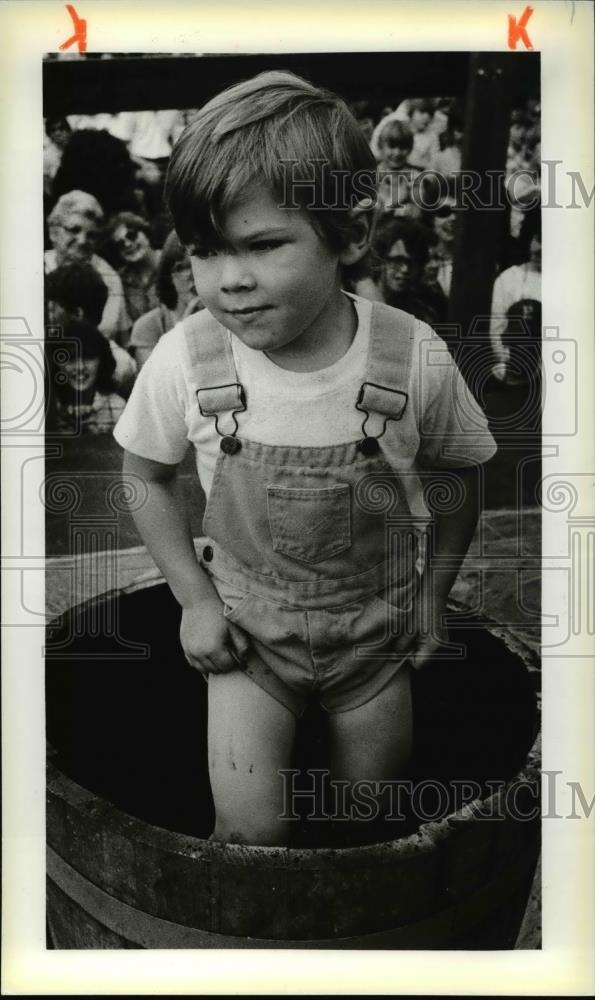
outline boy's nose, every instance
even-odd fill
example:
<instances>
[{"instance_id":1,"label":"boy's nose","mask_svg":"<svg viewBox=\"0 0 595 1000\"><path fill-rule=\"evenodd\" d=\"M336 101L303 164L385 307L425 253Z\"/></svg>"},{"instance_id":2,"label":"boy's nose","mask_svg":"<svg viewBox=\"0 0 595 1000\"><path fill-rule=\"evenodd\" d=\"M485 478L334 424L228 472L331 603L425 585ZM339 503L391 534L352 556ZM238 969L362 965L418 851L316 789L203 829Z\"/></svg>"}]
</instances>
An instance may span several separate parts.
<instances>
[{"instance_id":1,"label":"boy's nose","mask_svg":"<svg viewBox=\"0 0 595 1000\"><path fill-rule=\"evenodd\" d=\"M253 289L256 285L256 281L247 262L237 255L226 255L223 259L220 279L220 283L222 291L229 292Z\"/></svg>"}]
</instances>

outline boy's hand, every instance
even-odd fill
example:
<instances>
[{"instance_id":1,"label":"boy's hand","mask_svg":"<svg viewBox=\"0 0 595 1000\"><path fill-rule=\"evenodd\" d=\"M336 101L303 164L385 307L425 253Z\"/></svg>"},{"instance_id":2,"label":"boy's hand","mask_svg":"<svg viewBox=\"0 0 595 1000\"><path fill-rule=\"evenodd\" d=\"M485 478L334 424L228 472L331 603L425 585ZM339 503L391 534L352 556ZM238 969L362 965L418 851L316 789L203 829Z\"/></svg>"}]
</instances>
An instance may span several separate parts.
<instances>
[{"instance_id":1,"label":"boy's hand","mask_svg":"<svg viewBox=\"0 0 595 1000\"><path fill-rule=\"evenodd\" d=\"M247 651L249 643L240 630L229 625L223 613L223 604L217 595L202 597L199 604L183 609L180 630L180 640L184 653L189 664L204 674L215 673L226 673L243 667L243 658Z\"/></svg>"}]
</instances>

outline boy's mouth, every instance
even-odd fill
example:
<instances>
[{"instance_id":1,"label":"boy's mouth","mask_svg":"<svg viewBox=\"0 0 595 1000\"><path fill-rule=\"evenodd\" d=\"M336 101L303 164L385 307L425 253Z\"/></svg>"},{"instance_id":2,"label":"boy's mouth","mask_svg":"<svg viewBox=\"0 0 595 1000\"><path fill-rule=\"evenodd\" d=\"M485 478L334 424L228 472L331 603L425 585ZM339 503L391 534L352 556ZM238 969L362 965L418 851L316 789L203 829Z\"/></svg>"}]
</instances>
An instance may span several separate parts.
<instances>
[{"instance_id":1,"label":"boy's mouth","mask_svg":"<svg viewBox=\"0 0 595 1000\"><path fill-rule=\"evenodd\" d=\"M232 309L226 311L235 318L242 319L248 319L253 318L270 309L271 306L266 305L264 306L257 306L247 307L240 309Z\"/></svg>"}]
</instances>

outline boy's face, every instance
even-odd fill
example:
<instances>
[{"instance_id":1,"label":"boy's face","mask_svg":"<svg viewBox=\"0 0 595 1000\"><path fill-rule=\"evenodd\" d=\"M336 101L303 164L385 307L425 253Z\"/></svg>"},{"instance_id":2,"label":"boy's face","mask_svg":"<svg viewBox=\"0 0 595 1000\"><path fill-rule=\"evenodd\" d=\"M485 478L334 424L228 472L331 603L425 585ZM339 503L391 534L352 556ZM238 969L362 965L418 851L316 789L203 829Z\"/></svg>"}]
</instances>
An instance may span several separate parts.
<instances>
[{"instance_id":1,"label":"boy's face","mask_svg":"<svg viewBox=\"0 0 595 1000\"><path fill-rule=\"evenodd\" d=\"M205 306L216 319L248 347L282 358L284 350L291 345L290 354L314 355L322 337L332 336L332 323L343 297L340 290L340 255L329 248L312 226L304 211L279 209L277 198L266 189L255 185L248 189L245 196L231 207L224 219L224 243L220 246L202 248L196 245L189 248L196 291Z\"/></svg>"}]
</instances>

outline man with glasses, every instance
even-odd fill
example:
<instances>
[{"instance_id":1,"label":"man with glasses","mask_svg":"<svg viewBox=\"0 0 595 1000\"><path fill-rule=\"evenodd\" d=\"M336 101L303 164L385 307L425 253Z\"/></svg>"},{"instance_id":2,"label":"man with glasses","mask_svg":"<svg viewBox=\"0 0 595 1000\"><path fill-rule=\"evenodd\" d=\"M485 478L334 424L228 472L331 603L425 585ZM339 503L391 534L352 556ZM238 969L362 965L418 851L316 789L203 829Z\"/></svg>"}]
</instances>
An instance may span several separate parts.
<instances>
[{"instance_id":1,"label":"man with glasses","mask_svg":"<svg viewBox=\"0 0 595 1000\"><path fill-rule=\"evenodd\" d=\"M422 272L429 256L429 238L423 226L413 220L399 216L387 217L381 220L375 239L375 250L382 263L380 269L380 291L385 302L412 314L431 325L445 320L447 301L441 289L428 289L422 281Z\"/></svg>"}]
</instances>

